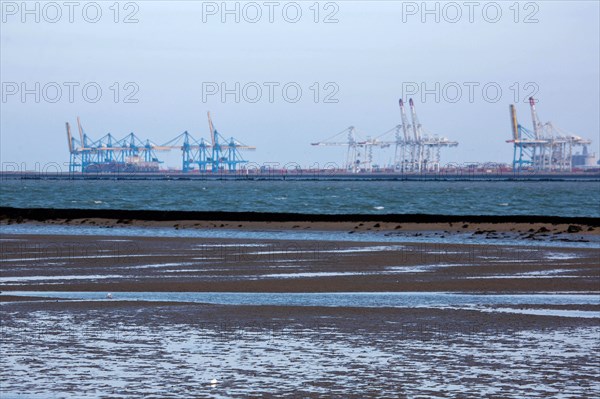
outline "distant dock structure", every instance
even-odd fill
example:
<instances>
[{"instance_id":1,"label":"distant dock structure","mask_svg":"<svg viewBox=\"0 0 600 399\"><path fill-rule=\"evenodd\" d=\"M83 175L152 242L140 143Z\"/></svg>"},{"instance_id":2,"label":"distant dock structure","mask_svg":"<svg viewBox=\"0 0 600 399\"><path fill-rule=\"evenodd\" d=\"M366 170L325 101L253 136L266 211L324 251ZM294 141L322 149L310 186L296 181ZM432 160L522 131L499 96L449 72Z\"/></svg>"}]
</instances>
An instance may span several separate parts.
<instances>
[{"instance_id":1,"label":"distant dock structure","mask_svg":"<svg viewBox=\"0 0 600 399\"><path fill-rule=\"evenodd\" d=\"M436 172L440 170L441 160L441 148L458 146L458 142L450 140L446 137L430 134L423 127L418 118L412 97L409 101L411 122L408 120L403 100L399 100L401 123L395 127L374 138L368 137L364 139L358 137L356 129L352 126L323 141L310 143L314 146L347 146L347 153L345 165L345 170L350 173L367 172L372 172L374 168L373 161L373 149L380 149L395 146L394 162L391 168L394 172L409 173ZM391 133L395 133L393 139L387 138ZM346 135L346 140L341 139Z\"/></svg>"},{"instance_id":2,"label":"distant dock structure","mask_svg":"<svg viewBox=\"0 0 600 399\"><path fill-rule=\"evenodd\" d=\"M535 98L530 97L529 102L533 128L532 130L526 128L518 122L515 104L511 104L509 108L510 113L512 136L511 140L506 141L514 145L513 163L513 171L518 172L525 170L544 172L571 172L574 167L583 169L588 168L597 168L595 154L588 154L587 145L591 144L591 140L564 131L555 126L550 122L542 123L537 114ZM578 148L582 148L582 154L572 152Z\"/></svg>"},{"instance_id":3,"label":"distant dock structure","mask_svg":"<svg viewBox=\"0 0 600 399\"><path fill-rule=\"evenodd\" d=\"M209 112L208 117L210 136L210 141L202 139L198 140L186 131L164 144L159 145L148 139L142 140L132 132L120 140L109 133L96 140L87 135L83 128L79 117L77 117L78 138L73 135L70 124L66 122L66 129L70 156L69 167L69 172L99 173L133 172L154 173L159 172L161 162L157 153L175 150L181 151L182 165L182 172L186 173L196 171L210 173L225 172L235 172L244 166L248 161L244 160L240 151L256 149L254 147L246 145L233 138L226 139L216 130Z\"/></svg>"}]
</instances>

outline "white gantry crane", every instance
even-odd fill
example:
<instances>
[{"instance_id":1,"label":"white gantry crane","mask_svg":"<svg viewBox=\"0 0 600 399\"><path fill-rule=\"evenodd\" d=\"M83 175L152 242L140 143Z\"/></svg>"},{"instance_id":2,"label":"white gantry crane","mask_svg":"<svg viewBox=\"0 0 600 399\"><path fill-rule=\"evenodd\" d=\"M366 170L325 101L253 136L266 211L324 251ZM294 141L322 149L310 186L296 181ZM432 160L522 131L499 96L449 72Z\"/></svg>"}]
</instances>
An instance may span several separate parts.
<instances>
[{"instance_id":1,"label":"white gantry crane","mask_svg":"<svg viewBox=\"0 0 600 399\"><path fill-rule=\"evenodd\" d=\"M432 135L425 131L418 118L413 100L409 98L409 102L412 124L408 119L403 100L399 99L399 104L402 123L374 138L359 139L353 125L325 140L310 144L317 146L348 146L345 168L348 172L373 171L373 149L395 146L393 170L401 172L416 173L430 171L439 171L441 159L441 148L446 147L456 147L458 142L449 140L448 138L436 135ZM385 137L394 131L394 141L386 141ZM347 140L341 142L340 138L345 135Z\"/></svg>"},{"instance_id":2,"label":"white gantry crane","mask_svg":"<svg viewBox=\"0 0 600 399\"><path fill-rule=\"evenodd\" d=\"M456 147L458 142L449 140L448 138L436 135L432 135L426 132L418 118L413 100L409 98L409 103L412 123L409 122L406 112L403 100L401 98L399 102L401 118L401 124L376 137L371 144L375 146L383 147L387 145L395 145L394 164L394 170L402 172L415 173L426 171L435 171L439 170L441 159L441 148L446 147ZM392 132L395 132L395 141L385 141L381 139Z\"/></svg>"},{"instance_id":3,"label":"white gantry crane","mask_svg":"<svg viewBox=\"0 0 600 399\"><path fill-rule=\"evenodd\" d=\"M356 173L362 171L372 171L372 151L373 141L369 139L365 140L359 138L357 134L354 126L351 126L322 141L310 143L314 146L347 146L347 153L344 168L347 172ZM345 136L345 140L341 139Z\"/></svg>"},{"instance_id":4,"label":"white gantry crane","mask_svg":"<svg viewBox=\"0 0 600 399\"><path fill-rule=\"evenodd\" d=\"M526 167L538 171L572 171L572 162L573 148L582 147L587 150L586 146L591 144L591 140L586 139L558 128L550 122L542 123L538 116L536 108L536 100L530 96L529 101L533 130L529 130L518 123L515 105L510 104L510 114L513 139L506 141L514 145L513 167L515 171L519 171Z\"/></svg>"}]
</instances>

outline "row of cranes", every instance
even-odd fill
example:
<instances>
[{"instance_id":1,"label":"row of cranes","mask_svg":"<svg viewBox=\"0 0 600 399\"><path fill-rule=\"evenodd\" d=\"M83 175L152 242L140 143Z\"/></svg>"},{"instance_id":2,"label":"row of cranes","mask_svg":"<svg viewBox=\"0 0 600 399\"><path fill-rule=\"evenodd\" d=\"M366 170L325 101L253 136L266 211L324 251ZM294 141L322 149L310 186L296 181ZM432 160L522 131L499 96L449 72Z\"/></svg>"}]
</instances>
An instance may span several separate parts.
<instances>
[{"instance_id":1,"label":"row of cranes","mask_svg":"<svg viewBox=\"0 0 600 399\"><path fill-rule=\"evenodd\" d=\"M182 163L182 172L190 172L196 170L200 172L235 172L243 165L247 163L242 157L240 151L245 150L255 150L255 148L244 144L234 138L226 139L218 132L214 126L209 111L208 118L210 137L210 142L201 137L199 141L186 131L161 146L148 139L142 140L132 132L118 141L110 132L97 140L91 139L85 132L77 116L78 139L72 134L70 124L66 122L66 128L70 155L69 172L158 172L160 163L157 153L175 150L181 151Z\"/></svg>"},{"instance_id":2,"label":"row of cranes","mask_svg":"<svg viewBox=\"0 0 600 399\"><path fill-rule=\"evenodd\" d=\"M529 97L529 102L533 127L532 131L518 123L515 105L510 104L510 114L513 139L506 141L514 144L513 167L516 172L526 169L537 171L572 171L573 148L582 147L586 153L587 147L592 141L556 128L551 122L542 123L537 115L535 98Z\"/></svg>"},{"instance_id":3,"label":"row of cranes","mask_svg":"<svg viewBox=\"0 0 600 399\"><path fill-rule=\"evenodd\" d=\"M352 173L373 171L373 148L383 149L391 146L395 146L393 166L394 171L419 173L426 171L438 171L441 163L441 148L446 147L456 147L459 143L437 135L432 135L425 131L417 116L413 100L409 98L409 102L412 124L408 120L403 100L399 99L399 104L402 123L374 138L361 139L358 135L354 126L348 128L323 141L310 143L314 146L347 146L345 170ZM340 137L346 137L346 141L340 141ZM393 139L388 138L394 132Z\"/></svg>"}]
</instances>

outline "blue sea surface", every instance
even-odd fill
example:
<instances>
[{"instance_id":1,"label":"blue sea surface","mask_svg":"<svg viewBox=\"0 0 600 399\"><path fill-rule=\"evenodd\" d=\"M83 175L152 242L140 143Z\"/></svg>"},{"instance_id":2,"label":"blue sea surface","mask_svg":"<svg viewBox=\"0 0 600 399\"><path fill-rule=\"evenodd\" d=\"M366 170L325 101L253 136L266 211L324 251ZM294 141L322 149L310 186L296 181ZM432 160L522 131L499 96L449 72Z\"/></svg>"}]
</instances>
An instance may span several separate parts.
<instances>
[{"instance_id":1,"label":"blue sea surface","mask_svg":"<svg viewBox=\"0 0 600 399\"><path fill-rule=\"evenodd\" d=\"M535 215L577 217L600 217L600 182L595 181L307 181L194 181L162 180L158 181L54 180L5 180L0 183L0 205L23 208L71 208L94 209L157 210L249 212L282 212L320 214L410 214L479 215Z\"/></svg>"}]
</instances>

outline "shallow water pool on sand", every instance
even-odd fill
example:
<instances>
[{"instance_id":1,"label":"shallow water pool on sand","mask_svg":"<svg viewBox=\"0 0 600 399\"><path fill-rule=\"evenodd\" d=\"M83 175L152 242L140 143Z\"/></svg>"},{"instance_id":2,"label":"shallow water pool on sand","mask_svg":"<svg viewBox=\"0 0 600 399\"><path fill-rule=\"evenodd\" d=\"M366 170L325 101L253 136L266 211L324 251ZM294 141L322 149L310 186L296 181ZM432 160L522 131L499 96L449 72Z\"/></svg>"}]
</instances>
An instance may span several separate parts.
<instances>
[{"instance_id":1,"label":"shallow water pool on sand","mask_svg":"<svg viewBox=\"0 0 600 399\"><path fill-rule=\"evenodd\" d=\"M570 305L600 305L600 296L595 293L586 294L558 293L546 294L542 293L532 294L470 294L427 292L372 292L350 293L239 293L217 292L111 292L112 299L106 299L107 293L101 292L77 292L11 291L9 295L49 297L74 300L115 301L179 302L250 306L297 306L371 308L446 308L493 311L502 306L518 306L520 309L502 308L503 312L520 312L525 305L559 306ZM565 311L555 314L559 316L600 318L600 311ZM532 314L544 315L544 309L531 309Z\"/></svg>"}]
</instances>

